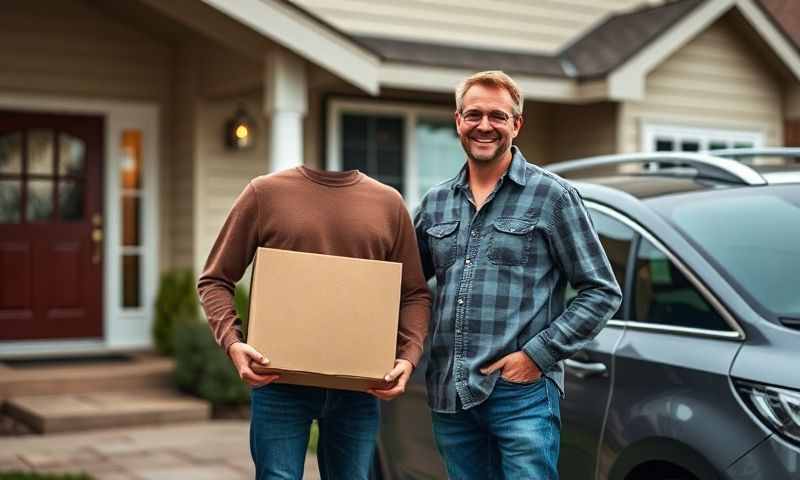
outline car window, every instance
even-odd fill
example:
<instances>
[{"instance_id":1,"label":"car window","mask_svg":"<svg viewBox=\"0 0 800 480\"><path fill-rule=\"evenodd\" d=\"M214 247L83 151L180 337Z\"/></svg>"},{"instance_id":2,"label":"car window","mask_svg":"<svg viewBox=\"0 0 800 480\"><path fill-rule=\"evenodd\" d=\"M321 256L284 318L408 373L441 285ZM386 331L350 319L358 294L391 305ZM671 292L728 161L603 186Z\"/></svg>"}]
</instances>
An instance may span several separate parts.
<instances>
[{"instance_id":1,"label":"car window","mask_svg":"<svg viewBox=\"0 0 800 480\"><path fill-rule=\"evenodd\" d=\"M634 233L632 229L620 221L589 206L588 210L598 235L611 264L615 276L624 293L625 290L625 274ZM575 290L569 285L566 296L568 303L576 294ZM612 318L620 320L624 319L623 308L621 307Z\"/></svg>"},{"instance_id":2,"label":"car window","mask_svg":"<svg viewBox=\"0 0 800 480\"><path fill-rule=\"evenodd\" d=\"M800 315L800 297L793 274L800 269L800 191L796 184L788 184L753 188L740 188L666 197L649 203L669 222L716 268L747 302L763 315L769 318L796 317Z\"/></svg>"},{"instance_id":3,"label":"car window","mask_svg":"<svg viewBox=\"0 0 800 480\"><path fill-rule=\"evenodd\" d=\"M710 330L729 331L730 328L716 311L705 299L688 279L665 254L646 239L642 238L638 249L635 269L636 281L634 292L635 309L635 320L639 322Z\"/></svg>"}]
</instances>

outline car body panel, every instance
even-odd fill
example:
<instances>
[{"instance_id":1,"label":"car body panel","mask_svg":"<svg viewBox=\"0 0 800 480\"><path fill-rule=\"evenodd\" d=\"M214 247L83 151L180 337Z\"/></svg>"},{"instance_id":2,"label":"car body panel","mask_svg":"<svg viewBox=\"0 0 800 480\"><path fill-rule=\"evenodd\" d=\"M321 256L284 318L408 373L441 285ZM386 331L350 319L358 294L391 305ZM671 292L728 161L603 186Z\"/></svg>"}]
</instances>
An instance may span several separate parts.
<instances>
[{"instance_id":1,"label":"car body panel","mask_svg":"<svg viewBox=\"0 0 800 480\"><path fill-rule=\"evenodd\" d=\"M559 472L563 480L582 480L593 478L595 472L597 451L602 437L606 410L612 394L613 366L613 352L624 331L624 327L614 326L607 326L582 351L575 355L567 365L565 371L566 396L562 399L561 406L562 429L561 438L561 461L559 465ZM601 365L605 366L605 371L594 368Z\"/></svg>"},{"instance_id":2,"label":"car body panel","mask_svg":"<svg viewBox=\"0 0 800 480\"><path fill-rule=\"evenodd\" d=\"M734 363L731 373L732 377L778 386L800 390L800 361L798 357L800 350L800 331L762 321L763 325L758 334L742 348Z\"/></svg>"},{"instance_id":3,"label":"car body panel","mask_svg":"<svg viewBox=\"0 0 800 480\"><path fill-rule=\"evenodd\" d=\"M687 447L703 454L717 471L723 471L727 466L767 436L764 431L751 423L741 421L744 411L730 388L729 369L740 346L739 341L627 329L615 353L615 378L614 393L609 407L607 425L603 439L603 453L600 458L600 479L610 472L622 451L630 446L652 438L677 439ZM723 432L708 426L725 426Z\"/></svg>"},{"instance_id":4,"label":"car body panel","mask_svg":"<svg viewBox=\"0 0 800 480\"><path fill-rule=\"evenodd\" d=\"M792 479L800 478L800 448L789 444L775 435L771 435L735 462L726 470L725 478L731 480L768 480L785 478Z\"/></svg>"}]
</instances>

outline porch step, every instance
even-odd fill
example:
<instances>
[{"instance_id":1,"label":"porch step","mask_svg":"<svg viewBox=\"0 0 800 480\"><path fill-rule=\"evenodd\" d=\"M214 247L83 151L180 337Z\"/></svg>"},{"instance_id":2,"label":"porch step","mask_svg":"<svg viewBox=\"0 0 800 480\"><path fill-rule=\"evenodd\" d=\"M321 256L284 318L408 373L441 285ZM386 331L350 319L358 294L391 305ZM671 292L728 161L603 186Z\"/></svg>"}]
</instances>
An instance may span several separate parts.
<instances>
[{"instance_id":1,"label":"porch step","mask_svg":"<svg viewBox=\"0 0 800 480\"><path fill-rule=\"evenodd\" d=\"M0 363L0 405L5 398L37 395L52 395L74 393L136 391L143 389L169 388L174 384L173 379L174 363L172 359L150 354L143 353L130 356L130 360L109 362L100 360L75 363L66 362L62 363L55 362L32 366L16 366L12 363L4 364Z\"/></svg>"},{"instance_id":2,"label":"porch step","mask_svg":"<svg viewBox=\"0 0 800 480\"><path fill-rule=\"evenodd\" d=\"M209 402L185 396L166 390L153 391L85 393L71 394L22 396L6 399L5 410L7 415L27 425L34 431L40 433L67 432L97 429L208 420L212 414Z\"/></svg>"}]
</instances>

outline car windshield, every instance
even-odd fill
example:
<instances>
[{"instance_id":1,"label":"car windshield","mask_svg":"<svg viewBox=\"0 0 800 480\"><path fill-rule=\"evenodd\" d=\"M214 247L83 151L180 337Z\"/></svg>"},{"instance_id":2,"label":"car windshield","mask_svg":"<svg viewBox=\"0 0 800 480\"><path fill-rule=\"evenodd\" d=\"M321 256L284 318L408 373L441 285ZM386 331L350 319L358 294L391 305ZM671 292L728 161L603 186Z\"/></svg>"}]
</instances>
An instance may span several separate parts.
<instances>
[{"instance_id":1,"label":"car windshield","mask_svg":"<svg viewBox=\"0 0 800 480\"><path fill-rule=\"evenodd\" d=\"M800 272L800 185L783 185L753 188L740 188L712 191L683 196L663 197L656 201L656 209L671 223L737 287L752 306L763 313L776 317L800 317L800 298L796 281L792 276Z\"/></svg>"}]
</instances>

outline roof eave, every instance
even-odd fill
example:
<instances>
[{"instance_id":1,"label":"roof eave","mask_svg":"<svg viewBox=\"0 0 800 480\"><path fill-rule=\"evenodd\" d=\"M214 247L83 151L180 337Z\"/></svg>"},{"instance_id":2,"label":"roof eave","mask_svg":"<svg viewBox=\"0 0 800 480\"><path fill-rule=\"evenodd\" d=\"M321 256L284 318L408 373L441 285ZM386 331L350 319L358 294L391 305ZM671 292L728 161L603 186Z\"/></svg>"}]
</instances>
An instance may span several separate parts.
<instances>
[{"instance_id":1,"label":"roof eave","mask_svg":"<svg viewBox=\"0 0 800 480\"><path fill-rule=\"evenodd\" d=\"M291 5L279 0L201 0L205 3L291 51L303 58L324 68L373 96L379 94L380 57L335 29Z\"/></svg>"}]
</instances>

